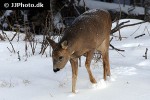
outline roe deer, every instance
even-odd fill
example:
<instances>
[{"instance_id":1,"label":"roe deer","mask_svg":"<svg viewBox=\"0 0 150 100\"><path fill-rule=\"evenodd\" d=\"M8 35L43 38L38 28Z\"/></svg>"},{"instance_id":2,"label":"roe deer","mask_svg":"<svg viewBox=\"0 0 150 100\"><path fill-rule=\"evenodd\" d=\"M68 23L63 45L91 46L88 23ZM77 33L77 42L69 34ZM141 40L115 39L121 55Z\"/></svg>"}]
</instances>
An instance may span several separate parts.
<instances>
[{"instance_id":1,"label":"roe deer","mask_svg":"<svg viewBox=\"0 0 150 100\"><path fill-rule=\"evenodd\" d=\"M103 66L103 73L104 71L103 77L105 81L106 79L106 77L111 75L110 74L109 55L109 41L111 29L112 22L111 21L110 13L104 10L96 9L95 10L91 10L87 11L75 19L70 27L65 30L64 35L60 41L58 42L60 43L55 43L54 41L47 37L47 39L52 47L53 49L52 55L53 65L53 71L56 72L63 68L69 60L71 64L72 70L72 92L75 93L77 76L78 72L78 58L84 54L86 53L86 58L85 65L89 75L90 80L92 83L96 83L96 81L92 74L90 67L90 65L93 55L94 51L96 50L102 54Z\"/></svg>"}]
</instances>

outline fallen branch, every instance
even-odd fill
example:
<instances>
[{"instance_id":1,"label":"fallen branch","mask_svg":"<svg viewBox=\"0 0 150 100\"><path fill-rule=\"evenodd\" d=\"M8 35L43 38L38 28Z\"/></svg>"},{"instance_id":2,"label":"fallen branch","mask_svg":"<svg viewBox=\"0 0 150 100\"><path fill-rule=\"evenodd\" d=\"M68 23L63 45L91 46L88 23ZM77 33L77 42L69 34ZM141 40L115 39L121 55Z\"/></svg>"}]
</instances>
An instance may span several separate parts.
<instances>
[{"instance_id":1,"label":"fallen branch","mask_svg":"<svg viewBox=\"0 0 150 100\"><path fill-rule=\"evenodd\" d=\"M18 53L18 60L21 61L20 55L18 50L17 55Z\"/></svg>"},{"instance_id":2,"label":"fallen branch","mask_svg":"<svg viewBox=\"0 0 150 100\"><path fill-rule=\"evenodd\" d=\"M115 47L111 44L109 45L113 48L112 49L123 52L126 50L122 50Z\"/></svg>"},{"instance_id":3,"label":"fallen branch","mask_svg":"<svg viewBox=\"0 0 150 100\"><path fill-rule=\"evenodd\" d=\"M146 34L142 34L137 36L134 38L136 39L145 35Z\"/></svg>"},{"instance_id":4,"label":"fallen branch","mask_svg":"<svg viewBox=\"0 0 150 100\"><path fill-rule=\"evenodd\" d=\"M143 56L146 60L147 58L147 56L148 48L146 48L145 55Z\"/></svg>"}]
</instances>

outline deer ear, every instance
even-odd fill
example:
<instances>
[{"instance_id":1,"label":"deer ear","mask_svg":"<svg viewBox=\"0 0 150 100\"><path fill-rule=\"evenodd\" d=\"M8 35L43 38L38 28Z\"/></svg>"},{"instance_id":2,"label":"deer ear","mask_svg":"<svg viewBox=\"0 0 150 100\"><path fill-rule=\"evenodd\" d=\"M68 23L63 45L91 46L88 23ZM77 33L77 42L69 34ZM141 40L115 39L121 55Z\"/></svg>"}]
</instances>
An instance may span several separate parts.
<instances>
[{"instance_id":1,"label":"deer ear","mask_svg":"<svg viewBox=\"0 0 150 100\"><path fill-rule=\"evenodd\" d=\"M61 43L61 47L64 49L67 49L68 45L68 42L66 40Z\"/></svg>"},{"instance_id":2,"label":"deer ear","mask_svg":"<svg viewBox=\"0 0 150 100\"><path fill-rule=\"evenodd\" d=\"M55 49L57 47L57 43L54 43L56 42L52 40L48 37L46 37L46 40L49 42L53 49Z\"/></svg>"}]
</instances>

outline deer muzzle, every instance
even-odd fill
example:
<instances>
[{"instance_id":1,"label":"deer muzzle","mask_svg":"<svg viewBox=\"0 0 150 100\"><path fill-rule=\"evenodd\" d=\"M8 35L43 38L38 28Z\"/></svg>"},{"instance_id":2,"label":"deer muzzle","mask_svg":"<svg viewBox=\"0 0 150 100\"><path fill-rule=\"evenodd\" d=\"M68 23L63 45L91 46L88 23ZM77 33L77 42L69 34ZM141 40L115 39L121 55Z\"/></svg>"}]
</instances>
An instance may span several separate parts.
<instances>
[{"instance_id":1,"label":"deer muzzle","mask_svg":"<svg viewBox=\"0 0 150 100\"><path fill-rule=\"evenodd\" d=\"M58 68L56 68L52 70L55 72L55 73L61 69Z\"/></svg>"}]
</instances>

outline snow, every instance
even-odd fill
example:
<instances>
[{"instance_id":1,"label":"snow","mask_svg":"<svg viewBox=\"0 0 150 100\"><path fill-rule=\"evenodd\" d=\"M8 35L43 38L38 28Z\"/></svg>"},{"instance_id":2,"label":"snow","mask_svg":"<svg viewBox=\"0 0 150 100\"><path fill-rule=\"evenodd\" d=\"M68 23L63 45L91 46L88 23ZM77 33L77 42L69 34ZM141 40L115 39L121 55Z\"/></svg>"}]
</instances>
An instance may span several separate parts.
<instances>
[{"instance_id":1,"label":"snow","mask_svg":"<svg viewBox=\"0 0 150 100\"><path fill-rule=\"evenodd\" d=\"M86 6L90 8L91 9L103 9L117 11L118 11L119 13L120 9L121 6L121 11L123 11L123 12L128 14L129 13L137 15L144 15L144 8L142 7L135 7L135 9L133 11L129 12L128 13L129 9L132 9L134 7L127 5L123 6L123 3L122 5L121 3L119 8L119 5L115 3L109 3L93 0L85 0L85 2ZM80 5L84 5L82 1L81 0Z\"/></svg>"},{"instance_id":2,"label":"snow","mask_svg":"<svg viewBox=\"0 0 150 100\"><path fill-rule=\"evenodd\" d=\"M6 10L4 14L4 16L10 16L10 14L14 11L10 10Z\"/></svg>"},{"instance_id":3,"label":"snow","mask_svg":"<svg viewBox=\"0 0 150 100\"><path fill-rule=\"evenodd\" d=\"M92 71L98 83L96 84L92 84L90 83L86 69L84 65L85 61L85 57L82 56L81 67L79 67L79 71L77 83L77 90L76 94L71 93L72 77L71 68L69 63L67 63L66 67L62 70L56 73L53 72L52 61L51 57L47 56L49 53L49 47L44 55L37 54L40 52L41 45L42 44L38 43L34 56L31 51L30 46L28 46L28 55L31 55L27 58L25 55L25 50L24 34L22 33L19 34L20 39L18 43L17 36L12 42L12 43L16 51L20 51L19 52L21 58L21 61L18 60L18 55L10 52L7 47L11 50L11 46L8 41L0 41L0 56L1 54L0 63L0 100L61 100L59 99L72 100L104 100L146 100L150 99L150 85L149 87L150 81L150 56L148 50L148 57L147 61L143 56L147 47L150 51L150 37L148 31L144 31L144 30L146 26L150 32L150 23L145 23L143 24L124 28L120 30L122 36L128 38L124 38L120 42L117 37L112 40L111 44L118 48L126 50L120 54L114 50L110 50L111 77L108 77L108 80L106 81L103 80L103 73L102 62L98 60L97 64L93 59L91 66ZM130 20L130 23L140 22L142 20L130 19L124 19L119 22ZM10 31L5 31L10 39L16 33ZM143 32L146 34L140 38L134 39L134 37L143 33ZM40 42L43 36L35 36ZM118 31L113 35L118 36ZM113 27L116 26L114 22ZM134 34L130 36L133 32Z\"/></svg>"}]
</instances>

